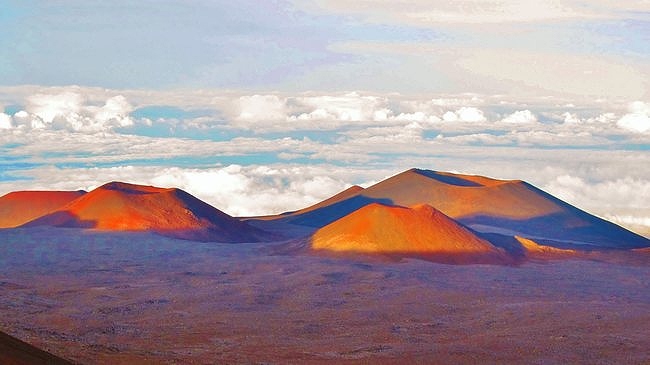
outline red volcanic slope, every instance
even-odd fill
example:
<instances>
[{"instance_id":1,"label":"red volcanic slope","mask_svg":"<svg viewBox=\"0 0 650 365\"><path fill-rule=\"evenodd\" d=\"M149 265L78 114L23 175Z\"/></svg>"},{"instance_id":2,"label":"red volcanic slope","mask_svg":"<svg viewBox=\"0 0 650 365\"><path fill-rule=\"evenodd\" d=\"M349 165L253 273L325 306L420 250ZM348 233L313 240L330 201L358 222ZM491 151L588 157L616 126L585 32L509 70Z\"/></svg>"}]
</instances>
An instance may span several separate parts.
<instances>
[{"instance_id":1,"label":"red volcanic slope","mask_svg":"<svg viewBox=\"0 0 650 365\"><path fill-rule=\"evenodd\" d=\"M498 232L521 235L530 238L544 238L573 244L617 248L650 247L650 240L581 210L525 182L518 180L497 180L479 176L455 174L427 170L411 169L381 182L365 190L362 195L371 198L390 198L394 204L407 205L418 203L429 203L449 216L476 230Z\"/></svg>"},{"instance_id":2,"label":"red volcanic slope","mask_svg":"<svg viewBox=\"0 0 650 365\"><path fill-rule=\"evenodd\" d=\"M524 250L525 255L530 257L559 256L569 256L574 254L578 251L571 249L563 249L542 245L534 241L523 237L515 236L514 238L521 244Z\"/></svg>"},{"instance_id":3,"label":"red volcanic slope","mask_svg":"<svg viewBox=\"0 0 650 365\"><path fill-rule=\"evenodd\" d=\"M429 204L454 219L460 219L478 216L486 216L503 219L522 220L563 212L563 207L546 197L531 190L531 186L521 181L496 180L485 177L414 169L410 169L380 182L366 189L359 188L341 198L333 199L348 191L339 194L310 208L277 216L276 219L281 219L290 223L301 224L320 227L346 214L372 202L395 205L408 206L419 204Z\"/></svg>"},{"instance_id":4,"label":"red volcanic slope","mask_svg":"<svg viewBox=\"0 0 650 365\"><path fill-rule=\"evenodd\" d=\"M478 231L522 236L534 239L542 239L573 244L580 244L599 247L624 248L650 247L649 240L612 223L589 214L525 182L518 180L500 180L479 176L456 174L426 170L410 169L351 195L346 198L310 211L298 214L282 215L276 217L280 222L320 228L364 206L374 202L390 205L410 206L418 204L429 204L445 214Z\"/></svg>"},{"instance_id":5,"label":"red volcanic slope","mask_svg":"<svg viewBox=\"0 0 650 365\"><path fill-rule=\"evenodd\" d=\"M238 220L183 191L175 188L161 188L116 182L111 182L100 187L73 201L56 211L28 223L24 226L47 225L51 226L93 228L103 230L134 231L153 231L169 236L193 240L233 242L254 242L269 238L267 233Z\"/></svg>"},{"instance_id":6,"label":"red volcanic slope","mask_svg":"<svg viewBox=\"0 0 650 365\"><path fill-rule=\"evenodd\" d=\"M415 204L426 203L431 204L447 215L456 219L470 216L483 215L511 219L527 219L560 212L564 209L554 202L539 194L533 194L528 184L518 180L500 180L479 176L456 174L435 171L411 169L383 181L370 187L363 192L364 196L371 198L390 198L394 204L407 206Z\"/></svg>"},{"instance_id":7,"label":"red volcanic slope","mask_svg":"<svg viewBox=\"0 0 650 365\"><path fill-rule=\"evenodd\" d=\"M0 228L9 228L16 227L53 211L67 204L85 194L85 191L15 191L0 197Z\"/></svg>"},{"instance_id":8,"label":"red volcanic slope","mask_svg":"<svg viewBox=\"0 0 650 365\"><path fill-rule=\"evenodd\" d=\"M429 205L417 205L410 208L371 203L320 229L313 234L311 244L312 250L346 251L368 253L390 253L424 255L440 255L466 257L471 256L505 260L506 254L488 242L476 236L472 232Z\"/></svg>"}]
</instances>

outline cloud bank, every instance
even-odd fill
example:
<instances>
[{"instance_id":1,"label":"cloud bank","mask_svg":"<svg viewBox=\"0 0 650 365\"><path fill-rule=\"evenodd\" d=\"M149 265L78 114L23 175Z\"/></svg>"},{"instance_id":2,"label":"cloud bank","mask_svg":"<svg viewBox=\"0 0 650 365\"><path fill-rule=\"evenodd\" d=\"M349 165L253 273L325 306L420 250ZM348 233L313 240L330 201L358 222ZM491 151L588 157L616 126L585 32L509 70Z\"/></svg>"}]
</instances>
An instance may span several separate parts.
<instances>
[{"instance_id":1,"label":"cloud bank","mask_svg":"<svg viewBox=\"0 0 650 365\"><path fill-rule=\"evenodd\" d=\"M358 92L324 93L237 93L230 91L161 92L70 87L66 88L0 88L0 102L3 108L0 118L0 193L25 189L88 189L114 179L165 186L178 186L233 215L255 215L276 213L302 208L354 184L368 184L412 167L488 175L497 178L526 180L586 210L643 232L650 214L650 195L644 188L650 185L650 171L640 167L650 165L650 134L648 130L648 103L641 101L513 97L481 94L411 95Z\"/></svg>"}]
</instances>

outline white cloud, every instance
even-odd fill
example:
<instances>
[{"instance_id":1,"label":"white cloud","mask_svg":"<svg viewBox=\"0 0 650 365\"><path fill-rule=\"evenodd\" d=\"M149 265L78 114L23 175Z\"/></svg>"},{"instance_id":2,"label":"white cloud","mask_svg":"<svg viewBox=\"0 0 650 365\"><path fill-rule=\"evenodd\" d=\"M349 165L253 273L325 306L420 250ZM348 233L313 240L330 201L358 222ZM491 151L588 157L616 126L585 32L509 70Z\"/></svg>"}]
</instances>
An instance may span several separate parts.
<instances>
[{"instance_id":1,"label":"white cloud","mask_svg":"<svg viewBox=\"0 0 650 365\"><path fill-rule=\"evenodd\" d=\"M423 0L361 0L357 1L329 0L294 1L294 5L314 11L325 9L333 12L358 16L370 22L389 23L424 26L432 26L444 24L494 24L586 19L614 19L632 15L636 12L650 12L650 6L645 0L618 2L603 0L585 2L573 0L565 1L543 0L463 0L449 1L435 0L431 1Z\"/></svg>"},{"instance_id":2,"label":"white cloud","mask_svg":"<svg viewBox=\"0 0 650 365\"><path fill-rule=\"evenodd\" d=\"M618 120L617 125L622 128L630 131L643 133L650 131L650 103L646 103L639 101L632 102L629 107L629 113L624 115L621 119Z\"/></svg>"},{"instance_id":3,"label":"white cloud","mask_svg":"<svg viewBox=\"0 0 650 365\"><path fill-rule=\"evenodd\" d=\"M235 127L250 129L261 132L283 130L318 129L334 129L349 123L385 123L394 120L394 112L388 108L387 100L383 97L362 95L353 92L337 95L302 95L298 96L264 95L241 96L231 104L221 102L221 106L229 117Z\"/></svg>"},{"instance_id":4,"label":"white cloud","mask_svg":"<svg viewBox=\"0 0 650 365\"><path fill-rule=\"evenodd\" d=\"M243 166L238 165L220 166L202 169L173 167L121 166L123 167L63 169L48 167L30 174L37 180L26 187L24 182L4 184L3 188L10 190L26 189L91 190L107 182L115 180L164 187L178 187L207 202L226 213L237 216L264 215L299 209L320 201L348 187L363 175L359 170L352 171L342 167L324 166L279 165ZM374 177L385 177L373 171L369 174ZM366 181L359 179L359 184Z\"/></svg>"},{"instance_id":5,"label":"white cloud","mask_svg":"<svg viewBox=\"0 0 650 365\"><path fill-rule=\"evenodd\" d=\"M280 152L313 153L321 149L321 144L307 139L280 138L274 139L236 137L227 141L196 140L179 138L161 138L113 133L82 133L59 130L24 130L18 129L11 133L0 134L0 144L17 144L10 153L16 156L28 156L32 162L61 163L101 163L139 159L147 159L151 160L187 156L196 158L210 156L243 156L255 153L276 153Z\"/></svg>"},{"instance_id":6,"label":"white cloud","mask_svg":"<svg viewBox=\"0 0 650 365\"><path fill-rule=\"evenodd\" d=\"M12 127L12 119L10 115L4 113L0 113L0 129L11 129Z\"/></svg>"},{"instance_id":7,"label":"white cloud","mask_svg":"<svg viewBox=\"0 0 650 365\"><path fill-rule=\"evenodd\" d=\"M64 91L59 93L36 93L25 98L25 109L15 113L13 126L17 128L38 129L58 129L91 133L110 130L116 127L132 126L134 122L129 115L133 109L125 97L118 95L107 98L101 106L94 104L96 100L90 100L77 91Z\"/></svg>"},{"instance_id":8,"label":"white cloud","mask_svg":"<svg viewBox=\"0 0 650 365\"><path fill-rule=\"evenodd\" d=\"M81 94L71 92L66 92L58 94L37 94L30 96L27 100L28 108L32 114L38 117L42 126L46 125L50 125L54 122L56 118L63 117L67 119L73 120L80 117L81 108L83 101Z\"/></svg>"},{"instance_id":9,"label":"white cloud","mask_svg":"<svg viewBox=\"0 0 650 365\"><path fill-rule=\"evenodd\" d=\"M96 121L105 127L125 127L135 124L128 114L133 110L133 108L123 95L118 95L108 99L105 104L105 105L99 108L87 108L94 114L93 116Z\"/></svg>"},{"instance_id":10,"label":"white cloud","mask_svg":"<svg viewBox=\"0 0 650 365\"><path fill-rule=\"evenodd\" d=\"M430 115L422 111L418 111L413 113L401 113L394 118L395 121L417 121L415 122L434 124L440 122L441 118L435 115Z\"/></svg>"},{"instance_id":11,"label":"white cloud","mask_svg":"<svg viewBox=\"0 0 650 365\"><path fill-rule=\"evenodd\" d=\"M316 110L321 110L332 119L348 122L363 121L373 121L379 119L387 119L391 112L386 106L386 100L376 96L365 96L354 92L339 96L315 96L303 98L299 102Z\"/></svg>"},{"instance_id":12,"label":"white cloud","mask_svg":"<svg viewBox=\"0 0 650 365\"><path fill-rule=\"evenodd\" d=\"M650 228L650 217L643 217L627 215L605 215L606 219L607 219L619 224L633 226L642 226L646 228L646 230Z\"/></svg>"},{"instance_id":13,"label":"white cloud","mask_svg":"<svg viewBox=\"0 0 650 365\"><path fill-rule=\"evenodd\" d=\"M522 124L537 123L537 117L529 110L521 110L513 113L501 120L501 122L513 124Z\"/></svg>"},{"instance_id":14,"label":"white cloud","mask_svg":"<svg viewBox=\"0 0 650 365\"><path fill-rule=\"evenodd\" d=\"M275 95L253 95L251 96L243 96L238 99L236 103L237 111L238 114L235 119L239 121L254 123L269 121L277 121L286 119L287 110L286 101Z\"/></svg>"},{"instance_id":15,"label":"white cloud","mask_svg":"<svg viewBox=\"0 0 650 365\"><path fill-rule=\"evenodd\" d=\"M650 226L650 179L643 179L627 177L621 177L610 180L589 182L584 178L567 174L557 177L545 186L545 189L559 198L600 215L615 222L631 228L638 226Z\"/></svg>"},{"instance_id":16,"label":"white cloud","mask_svg":"<svg viewBox=\"0 0 650 365\"><path fill-rule=\"evenodd\" d=\"M474 107L462 107L454 112L448 111L443 115L442 119L447 122L474 122L472 123L481 122L485 122L486 118L482 110Z\"/></svg>"},{"instance_id":17,"label":"white cloud","mask_svg":"<svg viewBox=\"0 0 650 365\"><path fill-rule=\"evenodd\" d=\"M562 114L564 123L567 124L576 124L581 123L581 120L576 114L568 112L566 112Z\"/></svg>"},{"instance_id":18,"label":"white cloud","mask_svg":"<svg viewBox=\"0 0 650 365\"><path fill-rule=\"evenodd\" d=\"M19 163L36 164L33 168L12 167L10 163L3 165L3 173L31 180L0 181L1 192L30 188L87 188L111 180L123 180L147 184L176 185L233 214L265 214L300 208L336 192L347 184L381 180L391 174L413 167L462 171L504 178L525 179L591 212L629 222L650 217L647 186L650 181L650 170L639 167L650 165L650 155L644 150L630 150L629 146L647 143L647 133L623 133L622 128L632 119L637 132L647 118L648 103L636 102L628 106L624 99L576 99L563 97L513 98L501 95L458 94L450 95L408 95L359 92L250 95L216 90L179 92L130 91L71 87L63 88L26 88L20 92L0 87L0 99L4 105L20 105L24 110L11 115L0 115L0 125L12 127L0 133L1 152ZM143 107L171 105L184 110L210 109L220 116L217 122L175 117L176 128L190 130L186 138L143 136L123 133L118 126L130 123L129 111ZM206 166L206 161L230 163L234 160L229 156L244 156L251 161L242 166ZM301 129L329 130L325 138L301 133ZM274 132L271 138L258 133L252 137L241 129ZM78 166L101 166L105 164L118 166L113 168L82 168ZM272 161L270 166L259 166L258 154L266 161ZM148 166L129 167L135 159ZM52 167L62 165L76 167L64 170ZM194 137L193 128L201 132L201 138ZM32 129L32 123L42 123L41 128Z\"/></svg>"}]
</instances>

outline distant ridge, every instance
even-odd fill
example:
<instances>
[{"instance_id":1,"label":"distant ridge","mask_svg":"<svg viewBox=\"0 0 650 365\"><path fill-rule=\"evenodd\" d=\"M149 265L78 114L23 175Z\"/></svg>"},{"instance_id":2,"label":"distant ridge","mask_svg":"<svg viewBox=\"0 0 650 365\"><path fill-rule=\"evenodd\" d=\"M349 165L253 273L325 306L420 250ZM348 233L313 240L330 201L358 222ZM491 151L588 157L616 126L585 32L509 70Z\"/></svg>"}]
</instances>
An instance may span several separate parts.
<instances>
[{"instance_id":1,"label":"distant ridge","mask_svg":"<svg viewBox=\"0 0 650 365\"><path fill-rule=\"evenodd\" d=\"M284 224L321 228L368 204L379 203L386 205L412 206L419 204L429 204L450 217L480 232L526 237L530 239L557 242L593 248L640 248L650 246L650 241L644 237L581 210L521 180L499 180L481 176L457 174L418 169L410 169L357 192L314 209L275 216L275 220Z\"/></svg>"},{"instance_id":2,"label":"distant ridge","mask_svg":"<svg viewBox=\"0 0 650 365\"><path fill-rule=\"evenodd\" d=\"M272 239L272 235L226 214L180 189L172 188L162 188L117 182L110 182L74 200L57 210L27 223L23 227L44 226L88 228L119 231L150 231L172 237L200 241L243 242L256 242Z\"/></svg>"},{"instance_id":3,"label":"distant ridge","mask_svg":"<svg viewBox=\"0 0 650 365\"><path fill-rule=\"evenodd\" d=\"M271 216L234 218L185 192L175 188L163 188L118 182L108 183L90 192L14 192L0 198L0 228L46 226L88 228L104 230L150 231L172 237L201 241L243 242L275 241L284 239L309 237L316 231L372 203L387 206L412 207L424 204L428 205L500 247L516 247L521 256L526 248L514 237L523 237L536 245L564 249L632 249L650 247L650 240L614 224L583 211L521 180L500 180L482 176L459 174L419 169L409 169L366 188L354 186L316 204L299 210Z\"/></svg>"},{"instance_id":4,"label":"distant ridge","mask_svg":"<svg viewBox=\"0 0 650 365\"><path fill-rule=\"evenodd\" d=\"M30 221L53 211L63 206L85 194L85 191L20 191L12 192L0 197L0 228L11 228L19 226Z\"/></svg>"}]
</instances>

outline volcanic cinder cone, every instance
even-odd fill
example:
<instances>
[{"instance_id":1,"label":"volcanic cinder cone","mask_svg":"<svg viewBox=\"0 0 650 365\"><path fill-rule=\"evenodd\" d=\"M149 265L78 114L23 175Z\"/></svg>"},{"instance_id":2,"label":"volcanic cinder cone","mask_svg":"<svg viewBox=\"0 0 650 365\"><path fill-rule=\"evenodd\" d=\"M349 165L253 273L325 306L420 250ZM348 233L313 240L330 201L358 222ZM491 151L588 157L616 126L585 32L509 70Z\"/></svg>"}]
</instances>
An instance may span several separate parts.
<instances>
[{"instance_id":1,"label":"volcanic cinder cone","mask_svg":"<svg viewBox=\"0 0 650 365\"><path fill-rule=\"evenodd\" d=\"M486 241L478 237L469 230L429 205L417 205L410 208L373 203L359 209L340 219L325 226L314 233L311 239L311 249L316 250L325 250L329 251L404 255L413 256L436 257L441 261L453 263L470 262L508 262L505 253Z\"/></svg>"},{"instance_id":2,"label":"volcanic cinder cone","mask_svg":"<svg viewBox=\"0 0 650 365\"><path fill-rule=\"evenodd\" d=\"M24 226L49 226L89 228L118 231L151 231L173 237L202 241L239 242L254 242L270 238L267 233L238 220L183 191L175 188L161 188L116 182L111 182L100 187L73 201L58 210L30 222Z\"/></svg>"},{"instance_id":3,"label":"volcanic cinder cone","mask_svg":"<svg viewBox=\"0 0 650 365\"><path fill-rule=\"evenodd\" d=\"M85 191L15 191L0 197L0 228L10 228L18 226L56 210L85 194Z\"/></svg>"},{"instance_id":4,"label":"volcanic cinder cone","mask_svg":"<svg viewBox=\"0 0 650 365\"><path fill-rule=\"evenodd\" d=\"M480 232L497 233L512 236L518 235L531 238L592 247L623 248L637 248L650 246L650 240L581 210L525 182L518 180L500 180L479 176L456 174L426 170L410 169L350 195L346 198L337 200L329 204L321 204L318 208L303 212L299 211L286 215L281 215L275 218L282 222L320 228L370 203L381 203L387 205L411 206L417 204L429 204L450 217Z\"/></svg>"},{"instance_id":5,"label":"volcanic cinder cone","mask_svg":"<svg viewBox=\"0 0 650 365\"><path fill-rule=\"evenodd\" d=\"M363 191L364 196L375 199L384 198L391 199L394 204L405 205L420 203L431 204L449 216L479 231L493 232L524 236L534 239L544 239L594 247L623 248L633 248L650 246L649 240L612 223L587 213L525 182L518 180L500 180L477 176L455 174L425 170L412 169L381 182Z\"/></svg>"}]
</instances>

